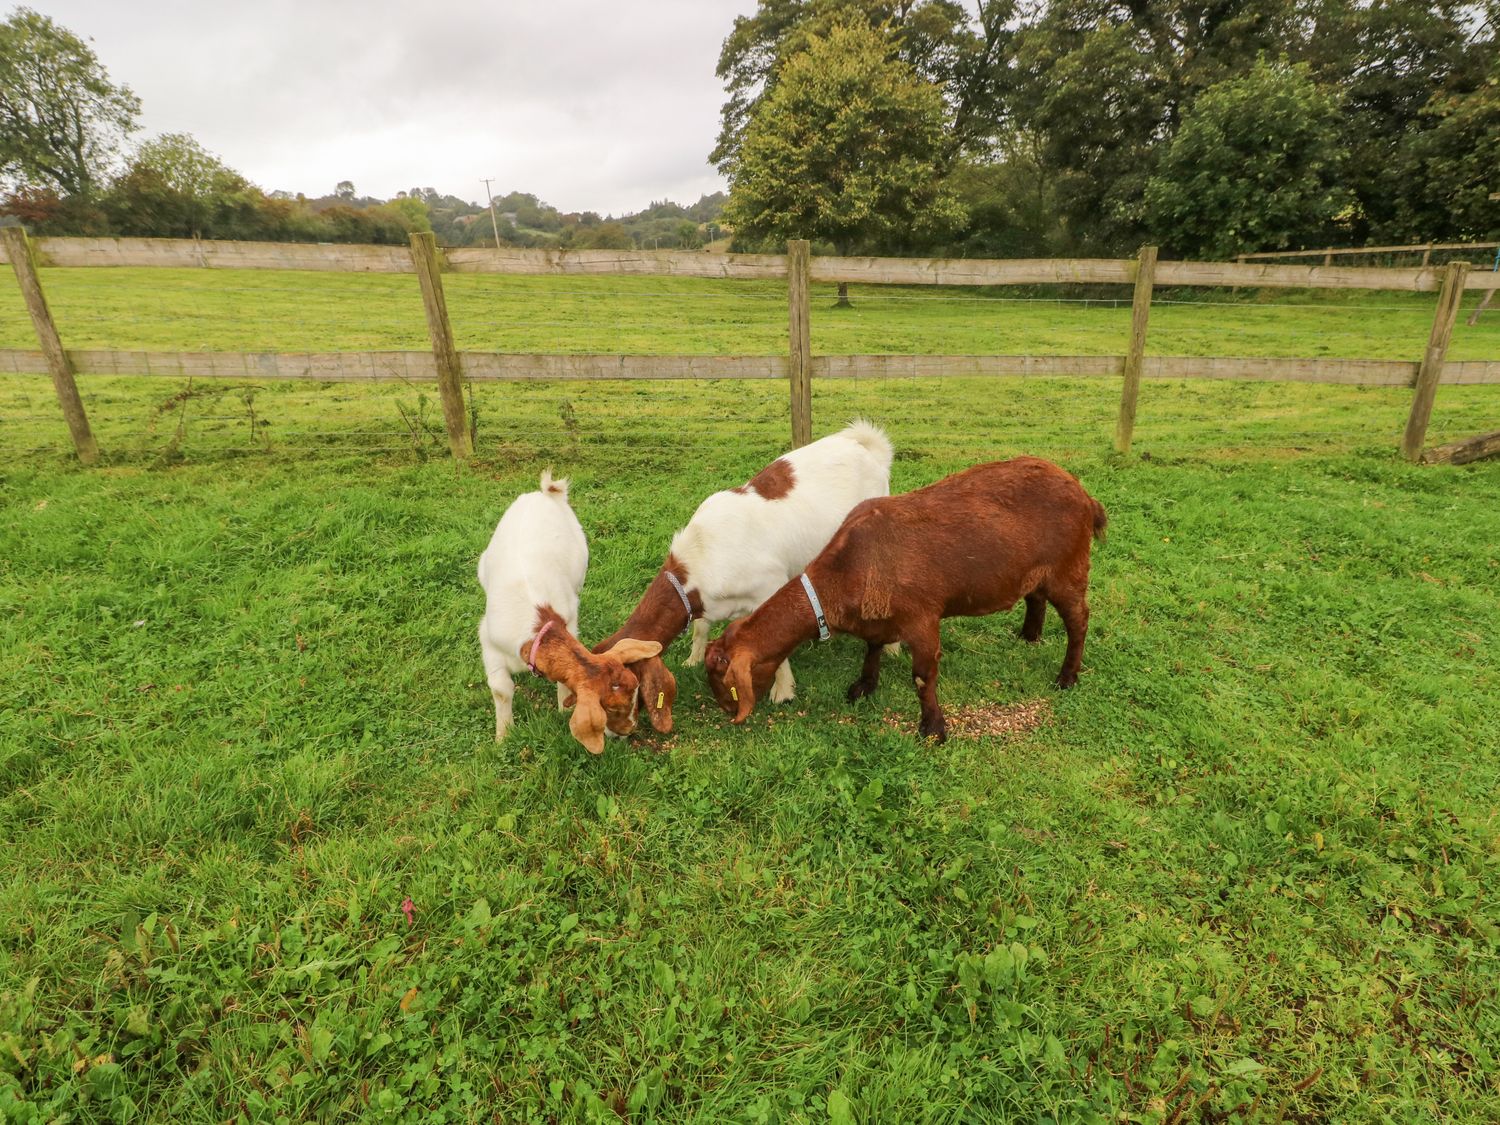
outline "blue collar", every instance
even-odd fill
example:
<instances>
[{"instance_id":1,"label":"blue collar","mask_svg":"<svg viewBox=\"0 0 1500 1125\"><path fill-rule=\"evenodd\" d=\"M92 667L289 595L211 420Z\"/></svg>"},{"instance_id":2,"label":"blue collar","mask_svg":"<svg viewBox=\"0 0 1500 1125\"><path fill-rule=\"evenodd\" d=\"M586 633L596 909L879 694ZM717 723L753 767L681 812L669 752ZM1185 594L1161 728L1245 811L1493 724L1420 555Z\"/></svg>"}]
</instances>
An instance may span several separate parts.
<instances>
[{"instance_id":1,"label":"blue collar","mask_svg":"<svg viewBox=\"0 0 1500 1125\"><path fill-rule=\"evenodd\" d=\"M801 582L816 618L818 629L818 639L821 641L829 639L830 633L820 601L813 586L805 572L800 577Z\"/></svg>"},{"instance_id":2,"label":"blue collar","mask_svg":"<svg viewBox=\"0 0 1500 1125\"><path fill-rule=\"evenodd\" d=\"M669 570L663 570L663 573L678 595L681 600L687 615L687 621L679 632L685 631L691 626L694 616L689 597L685 588L679 579Z\"/></svg>"}]
</instances>

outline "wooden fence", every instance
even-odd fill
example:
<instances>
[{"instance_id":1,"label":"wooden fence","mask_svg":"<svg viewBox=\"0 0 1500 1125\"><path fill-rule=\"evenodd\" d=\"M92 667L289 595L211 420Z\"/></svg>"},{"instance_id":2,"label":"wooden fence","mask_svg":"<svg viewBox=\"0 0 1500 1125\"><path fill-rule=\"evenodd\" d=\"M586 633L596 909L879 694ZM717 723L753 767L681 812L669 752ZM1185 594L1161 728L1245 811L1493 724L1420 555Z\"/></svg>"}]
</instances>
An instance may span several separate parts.
<instances>
[{"instance_id":1,"label":"wooden fence","mask_svg":"<svg viewBox=\"0 0 1500 1125\"><path fill-rule=\"evenodd\" d=\"M1242 263L1249 261L1287 258L1322 257L1325 265L1331 265L1334 257L1369 255L1422 254L1422 267L1428 266L1433 251L1482 251L1489 252L1500 249L1500 242L1443 243L1430 242L1395 246L1375 246L1255 252L1236 255L1236 261Z\"/></svg>"},{"instance_id":2,"label":"wooden fence","mask_svg":"<svg viewBox=\"0 0 1500 1125\"><path fill-rule=\"evenodd\" d=\"M437 249L431 234L412 234L410 247L98 238L28 238L20 228L0 229L0 258L12 264L38 337L40 350L0 350L0 373L50 374L81 461L92 463L98 456L74 374L182 376L195 378L349 380L426 380L438 382L451 453L461 459L471 453L461 397L465 380L786 379L794 446L812 439L811 383L824 378L1075 375L1122 378L1122 393L1116 435L1117 450L1130 450L1141 379L1208 378L1408 386L1415 392L1401 449L1408 459L1419 460L1438 383L1500 383L1500 361L1448 362L1445 355L1463 293L1491 285L1487 273L1470 274L1467 263L1409 269L1158 261L1155 247L1144 247L1136 259L965 260L811 256L807 241L792 241L785 256L662 251ZM305 270L418 274L432 348L429 352L299 353L160 352L65 349L49 312L38 273L38 266ZM788 287L788 349L785 357L460 353L455 344L443 294L443 272L563 275L637 275L785 281ZM809 287L811 282L967 286L1113 284L1133 286L1131 329L1125 354L1108 356L812 355ZM1165 286L1398 290L1439 293L1428 346L1419 360L1147 357L1145 351L1153 290Z\"/></svg>"}]
</instances>

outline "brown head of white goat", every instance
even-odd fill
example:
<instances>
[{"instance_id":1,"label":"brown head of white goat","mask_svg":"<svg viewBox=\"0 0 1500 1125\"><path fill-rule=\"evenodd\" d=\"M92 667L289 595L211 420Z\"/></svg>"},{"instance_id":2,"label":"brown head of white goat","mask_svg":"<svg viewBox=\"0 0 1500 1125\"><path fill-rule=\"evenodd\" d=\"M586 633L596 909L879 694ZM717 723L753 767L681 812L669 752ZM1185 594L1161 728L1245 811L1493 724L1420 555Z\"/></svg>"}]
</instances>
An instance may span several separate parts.
<instances>
[{"instance_id":1,"label":"brown head of white goat","mask_svg":"<svg viewBox=\"0 0 1500 1125\"><path fill-rule=\"evenodd\" d=\"M579 597L588 565L587 539L568 501L568 481L553 480L549 469L541 474L539 490L519 496L505 511L478 563L478 580L486 595L486 609L478 629L486 676L495 706L497 742L504 738L513 720L514 675L527 669L557 683L558 708L574 707L569 727L577 740L593 754L603 753L605 734L629 735L636 724L638 681L626 664L657 656L659 643L623 637L600 654L590 653L576 638Z\"/></svg>"}]
</instances>

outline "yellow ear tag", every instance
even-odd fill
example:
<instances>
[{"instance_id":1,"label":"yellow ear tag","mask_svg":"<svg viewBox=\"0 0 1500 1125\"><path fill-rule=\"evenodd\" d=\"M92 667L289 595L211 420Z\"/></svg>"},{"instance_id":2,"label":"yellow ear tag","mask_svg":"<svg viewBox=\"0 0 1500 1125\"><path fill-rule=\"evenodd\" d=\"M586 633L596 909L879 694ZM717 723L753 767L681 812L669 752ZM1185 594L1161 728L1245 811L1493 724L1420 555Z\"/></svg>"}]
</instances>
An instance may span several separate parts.
<instances>
[{"instance_id":1,"label":"yellow ear tag","mask_svg":"<svg viewBox=\"0 0 1500 1125\"><path fill-rule=\"evenodd\" d=\"M731 684L730 689L731 699L737 703L738 699L737 688Z\"/></svg>"},{"instance_id":2,"label":"yellow ear tag","mask_svg":"<svg viewBox=\"0 0 1500 1125\"><path fill-rule=\"evenodd\" d=\"M656 707L659 711L664 705L664 691L659 691L656 703Z\"/></svg>"}]
</instances>

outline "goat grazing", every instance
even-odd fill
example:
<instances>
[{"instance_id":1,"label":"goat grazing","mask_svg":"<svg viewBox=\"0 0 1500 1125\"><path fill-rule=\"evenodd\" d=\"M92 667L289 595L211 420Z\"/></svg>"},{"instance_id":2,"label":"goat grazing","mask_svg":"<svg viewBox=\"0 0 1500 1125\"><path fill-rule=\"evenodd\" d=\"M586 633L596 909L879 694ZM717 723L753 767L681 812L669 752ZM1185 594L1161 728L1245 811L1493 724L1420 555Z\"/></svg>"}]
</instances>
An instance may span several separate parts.
<instances>
[{"instance_id":1,"label":"goat grazing","mask_svg":"<svg viewBox=\"0 0 1500 1125\"><path fill-rule=\"evenodd\" d=\"M558 684L558 709L574 706L569 729L592 754L602 753L605 731L624 736L634 730L638 680L624 665L658 655L660 644L624 638L600 655L591 654L576 639L579 596L588 564L587 539L568 502L568 481L554 481L549 470L542 472L539 491L521 495L506 509L478 563L478 580L486 595L486 609L478 629L486 674L496 710L496 741L502 741L512 723L513 675L528 667Z\"/></svg>"},{"instance_id":2,"label":"goat grazing","mask_svg":"<svg viewBox=\"0 0 1500 1125\"><path fill-rule=\"evenodd\" d=\"M595 647L596 653L625 637L655 640L665 648L691 624L694 636L687 666L702 663L711 623L749 614L808 564L828 542L851 509L863 500L888 495L893 450L885 433L871 423L857 419L841 431L783 455L741 486L711 495L700 504L688 524L674 536L666 560L621 630ZM662 732L672 729L671 707L676 695L675 679L659 657L635 664L651 724ZM782 662L777 668L770 698L781 703L794 697L795 683L789 664Z\"/></svg>"},{"instance_id":3,"label":"goat grazing","mask_svg":"<svg viewBox=\"0 0 1500 1125\"><path fill-rule=\"evenodd\" d=\"M1087 590L1091 541L1105 531L1106 512L1070 474L1046 460L1025 457L975 466L911 493L862 502L799 579L790 580L749 617L734 623L707 650L707 674L718 704L742 724L785 660L804 640L838 631L858 636L868 644L862 670L846 694L851 702L872 693L878 684L882 646L898 640L910 646L913 680L921 703L921 735L944 741L947 726L936 693L940 652L939 621L948 616L983 616L1006 610L1024 597L1027 610L1019 633L1028 643L1040 640L1047 603L1054 605L1067 631L1067 650L1056 684L1065 689L1077 682L1088 621Z\"/></svg>"}]
</instances>

